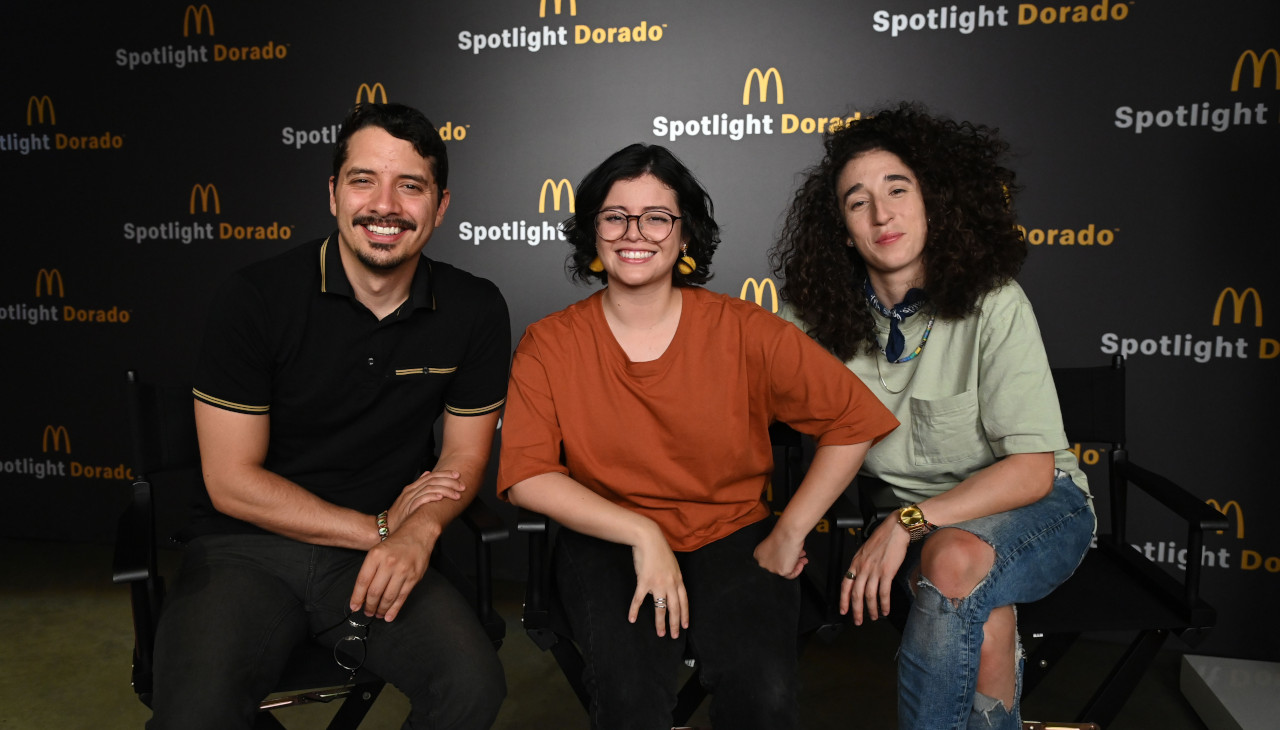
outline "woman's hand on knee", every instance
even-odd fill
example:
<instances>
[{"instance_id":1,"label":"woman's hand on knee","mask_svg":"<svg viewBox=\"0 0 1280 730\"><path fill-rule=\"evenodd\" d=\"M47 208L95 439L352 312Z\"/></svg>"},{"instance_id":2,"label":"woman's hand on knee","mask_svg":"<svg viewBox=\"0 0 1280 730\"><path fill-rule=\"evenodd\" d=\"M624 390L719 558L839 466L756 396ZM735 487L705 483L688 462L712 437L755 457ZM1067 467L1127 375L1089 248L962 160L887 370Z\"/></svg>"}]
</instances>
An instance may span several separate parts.
<instances>
[{"instance_id":1,"label":"woman's hand on knee","mask_svg":"<svg viewBox=\"0 0 1280 730\"><path fill-rule=\"evenodd\" d=\"M671 638L678 638L681 629L689 627L689 612L687 596L679 565L672 550L661 533L657 532L655 536L644 539L639 544L632 546L633 558L637 579L636 590L629 608L628 619L632 624L638 620L640 607L646 599L654 603L655 629L658 636L666 636L669 628Z\"/></svg>"},{"instance_id":2,"label":"woman's hand on knee","mask_svg":"<svg viewBox=\"0 0 1280 730\"><path fill-rule=\"evenodd\" d=\"M861 625L865 613L872 621L889 614L892 583L905 558L911 537L893 521L887 520L879 525L855 555L841 584L840 609L842 615L852 612L854 625Z\"/></svg>"}]
</instances>

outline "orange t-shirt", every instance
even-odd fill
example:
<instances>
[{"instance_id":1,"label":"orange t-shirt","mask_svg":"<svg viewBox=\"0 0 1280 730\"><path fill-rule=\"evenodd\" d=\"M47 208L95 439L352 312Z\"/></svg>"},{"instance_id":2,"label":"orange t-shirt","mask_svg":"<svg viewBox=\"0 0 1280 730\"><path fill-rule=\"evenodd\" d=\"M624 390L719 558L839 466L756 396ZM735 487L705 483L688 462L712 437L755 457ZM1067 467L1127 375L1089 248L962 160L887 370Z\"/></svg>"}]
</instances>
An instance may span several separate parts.
<instances>
[{"instance_id":1,"label":"orange t-shirt","mask_svg":"<svg viewBox=\"0 0 1280 730\"><path fill-rule=\"evenodd\" d=\"M752 303L697 288L684 288L679 328L664 354L653 362L631 362L613 336L603 314L602 291L530 326L515 351L503 425L498 495L516 483L545 473L562 472L610 501L654 519L675 551L691 551L768 516L761 494L774 468L768 426L778 420L816 438L819 445L859 443L879 439L898 423L854 374L796 327Z\"/></svg>"}]
</instances>

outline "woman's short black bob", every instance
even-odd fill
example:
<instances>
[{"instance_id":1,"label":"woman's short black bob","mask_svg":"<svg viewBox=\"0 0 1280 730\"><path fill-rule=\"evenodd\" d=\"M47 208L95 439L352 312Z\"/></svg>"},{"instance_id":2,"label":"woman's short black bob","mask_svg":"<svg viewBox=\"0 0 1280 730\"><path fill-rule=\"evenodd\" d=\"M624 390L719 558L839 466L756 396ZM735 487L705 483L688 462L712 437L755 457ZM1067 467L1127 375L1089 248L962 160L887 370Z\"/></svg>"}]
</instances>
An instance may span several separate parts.
<instances>
[{"instance_id":1,"label":"woman's short black bob","mask_svg":"<svg viewBox=\"0 0 1280 730\"><path fill-rule=\"evenodd\" d=\"M691 274L683 274L673 266L673 284L677 286L700 285L711 279L710 264L719 242L719 228L713 217L713 205L710 197L691 171L665 147L636 143L619 150L586 175L575 191L575 214L562 225L566 237L572 248L565 265L574 280L586 283L596 280L607 284L606 272L594 272L588 267L597 256L596 234L593 221L614 183L638 178L646 174L651 174L675 192L680 218L678 229L683 236L688 255L695 260L697 267Z\"/></svg>"}]
</instances>

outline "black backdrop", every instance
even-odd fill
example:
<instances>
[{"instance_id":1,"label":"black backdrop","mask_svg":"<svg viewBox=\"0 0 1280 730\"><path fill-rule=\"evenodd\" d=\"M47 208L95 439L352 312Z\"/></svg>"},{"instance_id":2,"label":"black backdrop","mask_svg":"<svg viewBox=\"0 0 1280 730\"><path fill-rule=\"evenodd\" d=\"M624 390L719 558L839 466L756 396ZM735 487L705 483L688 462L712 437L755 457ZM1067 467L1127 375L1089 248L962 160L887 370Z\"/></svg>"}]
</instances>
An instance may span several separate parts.
<instances>
[{"instance_id":1,"label":"black backdrop","mask_svg":"<svg viewBox=\"0 0 1280 730\"><path fill-rule=\"evenodd\" d=\"M1263 312L1280 299L1271 208L1277 198L1280 12L1272 0L1090 2L1076 4L834 0L712 2L503 0L473 2L284 2L7 3L1 14L0 156L7 246L0 278L0 327L7 376L0 387L0 487L7 503L0 534L73 540L108 540L127 486L122 374L129 367L177 379L189 374L212 286L235 268L331 230L325 191L334 126L363 93L423 108L449 138L453 203L428 252L496 281L509 299L515 330L589 293L570 284L562 272L566 247L546 233L567 214L572 191L562 186L559 204L546 181L576 180L607 154L632 141L665 143L694 168L714 197L725 235L710 288L773 303L766 255L801 170L819 158L821 126L897 99L920 99L937 111L998 126L1013 144L1025 189L1018 211L1033 245L1020 281L1033 300L1054 365L1101 364L1119 350L1130 357L1132 453L1229 512L1232 529L1209 537L1205 589L1221 609L1222 625L1199 650L1252 658L1280 659L1280 634L1267 617L1280 581L1280 539L1267 526L1280 507L1268 452L1274 446L1280 330ZM1175 526L1155 515L1131 535L1137 547L1175 572L1185 555ZM522 545L513 542L502 555L504 575L518 577Z\"/></svg>"}]
</instances>

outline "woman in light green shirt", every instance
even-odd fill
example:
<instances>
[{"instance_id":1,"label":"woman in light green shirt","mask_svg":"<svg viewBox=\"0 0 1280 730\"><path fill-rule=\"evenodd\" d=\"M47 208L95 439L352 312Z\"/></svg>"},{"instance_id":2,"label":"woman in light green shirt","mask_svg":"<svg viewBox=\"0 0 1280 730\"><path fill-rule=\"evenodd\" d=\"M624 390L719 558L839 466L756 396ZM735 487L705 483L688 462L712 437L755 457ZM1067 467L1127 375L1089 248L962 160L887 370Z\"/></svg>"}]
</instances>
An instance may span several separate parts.
<instances>
[{"instance_id":1,"label":"woman in light green shirt","mask_svg":"<svg viewBox=\"0 0 1280 730\"><path fill-rule=\"evenodd\" d=\"M827 137L825 158L811 170L794 200L774 256L789 317L849 365L903 424L871 450L861 471L889 482L903 509L877 526L854 557L842 586L841 606L857 623L889 613L892 581L901 580L913 595L899 656L899 723L903 728L1020 727L1021 654L1013 604L1039 599L1071 575L1090 543L1094 522L1085 479L1067 446L1050 371L1031 305L1013 279L1027 253L1013 217L1014 173L999 163L1008 146L990 128L931 116L917 105L903 104L855 121Z\"/></svg>"}]
</instances>

